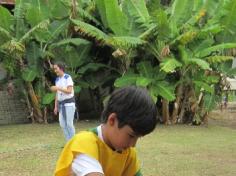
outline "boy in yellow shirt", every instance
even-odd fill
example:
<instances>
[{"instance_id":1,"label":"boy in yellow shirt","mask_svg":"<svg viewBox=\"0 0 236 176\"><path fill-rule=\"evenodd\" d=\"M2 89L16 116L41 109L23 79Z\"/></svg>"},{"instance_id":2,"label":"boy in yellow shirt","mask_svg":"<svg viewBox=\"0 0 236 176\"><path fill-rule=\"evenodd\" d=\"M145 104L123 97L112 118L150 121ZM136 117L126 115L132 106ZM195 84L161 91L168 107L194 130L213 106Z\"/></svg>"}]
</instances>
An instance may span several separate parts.
<instances>
[{"instance_id":1,"label":"boy in yellow shirt","mask_svg":"<svg viewBox=\"0 0 236 176\"><path fill-rule=\"evenodd\" d=\"M119 89L113 92L102 114L103 122L100 126L89 131L80 132L71 139L66 145L61 154L56 166L55 176L131 176L141 176L140 167L137 159L136 152L134 147L139 137L143 136L153 131L156 125L157 119L156 120L157 112L156 105L148 94L147 90L132 86Z\"/></svg>"}]
</instances>

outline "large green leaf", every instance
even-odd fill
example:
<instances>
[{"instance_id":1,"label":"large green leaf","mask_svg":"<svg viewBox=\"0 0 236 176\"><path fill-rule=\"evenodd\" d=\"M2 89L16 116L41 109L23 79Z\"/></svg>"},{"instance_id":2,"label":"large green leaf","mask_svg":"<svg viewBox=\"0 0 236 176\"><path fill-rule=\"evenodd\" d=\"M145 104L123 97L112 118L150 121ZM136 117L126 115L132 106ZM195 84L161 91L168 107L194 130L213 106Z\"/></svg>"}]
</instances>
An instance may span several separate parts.
<instances>
[{"instance_id":1,"label":"large green leaf","mask_svg":"<svg viewBox=\"0 0 236 176\"><path fill-rule=\"evenodd\" d=\"M0 5L0 22L1 20L0 25L0 27L4 28L5 30L9 32L11 28L11 26L14 27L12 26L14 23L14 17L10 14L9 10L5 8Z\"/></svg>"},{"instance_id":2,"label":"large green leaf","mask_svg":"<svg viewBox=\"0 0 236 176\"><path fill-rule=\"evenodd\" d=\"M7 74L7 72L2 63L0 63L0 81L4 80L6 78Z\"/></svg>"},{"instance_id":3,"label":"large green leaf","mask_svg":"<svg viewBox=\"0 0 236 176\"><path fill-rule=\"evenodd\" d=\"M208 112L211 111L216 108L217 104L218 101L219 103L220 98L213 94L207 94L205 95L204 96L204 106L207 112L208 110Z\"/></svg>"},{"instance_id":4,"label":"large green leaf","mask_svg":"<svg viewBox=\"0 0 236 176\"><path fill-rule=\"evenodd\" d=\"M201 29L199 33L198 34L198 38L202 38L204 39L209 36L212 35L210 36L217 34L223 30L222 26L221 26L218 24L209 24L209 26L204 27L206 28Z\"/></svg>"},{"instance_id":5,"label":"large green leaf","mask_svg":"<svg viewBox=\"0 0 236 176\"><path fill-rule=\"evenodd\" d=\"M228 70L226 75L230 77L235 77L236 75L236 67L234 68L232 68Z\"/></svg>"},{"instance_id":6,"label":"large green leaf","mask_svg":"<svg viewBox=\"0 0 236 176\"><path fill-rule=\"evenodd\" d=\"M205 49L206 48L207 48L211 47L214 42L213 38L206 38L205 40L198 42L196 42L193 48L194 55L196 53L198 53Z\"/></svg>"},{"instance_id":7,"label":"large green leaf","mask_svg":"<svg viewBox=\"0 0 236 176\"><path fill-rule=\"evenodd\" d=\"M51 10L52 16L55 19L63 19L69 17L70 9L65 3L62 2L64 1L58 0L54 0L51 2L53 2Z\"/></svg>"},{"instance_id":8,"label":"large green leaf","mask_svg":"<svg viewBox=\"0 0 236 176\"><path fill-rule=\"evenodd\" d=\"M175 71L175 69L182 66L182 64L180 62L173 58L167 58L160 64L161 70L162 70L168 73Z\"/></svg>"},{"instance_id":9,"label":"large green leaf","mask_svg":"<svg viewBox=\"0 0 236 176\"><path fill-rule=\"evenodd\" d=\"M194 4L189 2L189 0L175 0L172 5L171 8L171 14L170 19L171 21L175 21L177 24L177 25L182 24L191 17L191 15L192 9Z\"/></svg>"},{"instance_id":10,"label":"large green leaf","mask_svg":"<svg viewBox=\"0 0 236 176\"><path fill-rule=\"evenodd\" d=\"M74 19L70 20L75 24L77 29L79 30L77 31L83 35L88 36L94 38L98 41L102 43L106 43L106 41L108 37L104 32L93 26L87 23L83 22L79 20L72 20Z\"/></svg>"},{"instance_id":11,"label":"large green leaf","mask_svg":"<svg viewBox=\"0 0 236 176\"><path fill-rule=\"evenodd\" d=\"M35 42L32 42L28 44L26 48L26 57L28 65L29 65L34 68L34 69L38 74L41 73L42 73L43 69L43 64L42 66L41 58L42 52L39 45Z\"/></svg>"},{"instance_id":12,"label":"large green leaf","mask_svg":"<svg viewBox=\"0 0 236 176\"><path fill-rule=\"evenodd\" d=\"M69 24L69 20L65 19L66 20L55 20L51 23L50 24L48 27L49 33L50 33L50 37L48 39L47 43L50 43L57 38L58 38L58 36L64 32L65 34L68 29Z\"/></svg>"},{"instance_id":13,"label":"large green leaf","mask_svg":"<svg viewBox=\"0 0 236 176\"><path fill-rule=\"evenodd\" d=\"M170 28L168 20L168 15L165 11L165 9L161 8L162 6L160 2L160 0L148 0L150 1L146 1L146 5L148 9L149 15L150 13L150 18L154 24L155 23L158 26L157 31L158 35L158 39L161 40L165 40L169 38L170 34ZM153 37L153 36L154 35L150 36ZM154 34L156 33L151 33Z\"/></svg>"},{"instance_id":14,"label":"large green leaf","mask_svg":"<svg viewBox=\"0 0 236 176\"><path fill-rule=\"evenodd\" d=\"M188 63L194 64L205 70L206 69L210 69L210 67L209 63L204 60L196 58L191 58L193 59L189 59Z\"/></svg>"},{"instance_id":15,"label":"large green leaf","mask_svg":"<svg viewBox=\"0 0 236 176\"><path fill-rule=\"evenodd\" d=\"M72 21L76 26L76 27L81 34L87 36L94 38L101 44L105 44L111 46L125 48L135 47L139 45L145 44L145 41L142 40L136 37L124 36L117 36L111 37L107 35L102 31L95 27L87 23L85 23L79 20L72 20Z\"/></svg>"},{"instance_id":16,"label":"large green leaf","mask_svg":"<svg viewBox=\"0 0 236 176\"><path fill-rule=\"evenodd\" d=\"M112 37L107 40L107 44L113 46L120 48L128 49L129 48L134 48L140 45L144 45L145 43L145 41L140 39L141 38L126 36L122 37Z\"/></svg>"},{"instance_id":17,"label":"large green leaf","mask_svg":"<svg viewBox=\"0 0 236 176\"><path fill-rule=\"evenodd\" d=\"M27 68L23 70L22 74L22 78L26 81L30 82L34 80L35 79L37 75L37 71L35 69L29 68Z\"/></svg>"},{"instance_id":18,"label":"large green leaf","mask_svg":"<svg viewBox=\"0 0 236 176\"><path fill-rule=\"evenodd\" d=\"M126 35L128 32L128 27L127 29L128 23L127 18L122 12L118 4L118 1L116 0L95 0L97 7L103 23L107 29L108 28L111 29L116 35L121 36Z\"/></svg>"},{"instance_id":19,"label":"large green leaf","mask_svg":"<svg viewBox=\"0 0 236 176\"><path fill-rule=\"evenodd\" d=\"M15 21L15 36L18 41L23 35L24 35L26 30L26 26L24 22L24 18L26 6L27 6L25 1L23 0L17 0L15 3L14 13Z\"/></svg>"},{"instance_id":20,"label":"large green leaf","mask_svg":"<svg viewBox=\"0 0 236 176\"><path fill-rule=\"evenodd\" d=\"M144 45L145 43L145 41L140 39L141 38L126 36L121 36L119 37L111 37L107 39L106 43L109 45L114 46L120 48L128 49L129 48L134 48L140 45Z\"/></svg>"},{"instance_id":21,"label":"large green leaf","mask_svg":"<svg viewBox=\"0 0 236 176\"><path fill-rule=\"evenodd\" d=\"M59 35L64 33L65 34L68 28L69 24L69 20L67 19L65 20L55 20L49 24L47 28L42 30L43 29L39 29L34 32L36 40L40 42L46 43L46 46L50 43L54 42L58 37Z\"/></svg>"},{"instance_id":22,"label":"large green leaf","mask_svg":"<svg viewBox=\"0 0 236 176\"><path fill-rule=\"evenodd\" d=\"M163 71L161 71L159 66L155 66L153 69L153 77L154 77L156 81L161 81L166 79L166 77L167 73Z\"/></svg>"},{"instance_id":23,"label":"large green leaf","mask_svg":"<svg viewBox=\"0 0 236 176\"><path fill-rule=\"evenodd\" d=\"M117 79L116 80L114 84L116 87L122 87L130 85L135 85L137 80L139 77L139 75L135 74L125 74L125 75Z\"/></svg>"},{"instance_id":24,"label":"large green leaf","mask_svg":"<svg viewBox=\"0 0 236 176\"><path fill-rule=\"evenodd\" d=\"M0 28L0 38L1 38L0 42L0 46L4 44L6 42L12 39L12 37L10 33L10 32L5 29L1 27Z\"/></svg>"},{"instance_id":25,"label":"large green leaf","mask_svg":"<svg viewBox=\"0 0 236 176\"><path fill-rule=\"evenodd\" d=\"M64 48L66 48L66 52L65 53L67 54L67 58L65 58L66 62L70 67L75 69L75 68L80 66L89 61L89 52L91 48L91 45L82 45L75 47L67 46L65 47L61 47L61 49Z\"/></svg>"},{"instance_id":26,"label":"large green leaf","mask_svg":"<svg viewBox=\"0 0 236 176\"><path fill-rule=\"evenodd\" d=\"M179 45L178 47L180 59L183 64L184 62L184 65L188 64L190 58L191 58L190 54L192 53L190 52L189 51L186 47L182 46L184 45Z\"/></svg>"},{"instance_id":27,"label":"large green leaf","mask_svg":"<svg viewBox=\"0 0 236 176\"><path fill-rule=\"evenodd\" d=\"M214 87L209 86L208 84L202 81L193 81L195 85L199 87L200 88L202 88L206 91L210 93L214 93Z\"/></svg>"},{"instance_id":28,"label":"large green leaf","mask_svg":"<svg viewBox=\"0 0 236 176\"><path fill-rule=\"evenodd\" d=\"M153 81L152 79L143 77L138 77L136 81L136 84L137 86L146 87Z\"/></svg>"},{"instance_id":29,"label":"large green leaf","mask_svg":"<svg viewBox=\"0 0 236 176\"><path fill-rule=\"evenodd\" d=\"M87 45L82 44L77 46L70 44L69 43L72 42L78 42L78 40L70 41L69 40L71 39L67 39L60 42L55 44L50 48L54 55L56 59L56 60L60 60L66 63L66 65L70 67L72 70L76 70L76 68L89 62L90 60L89 52L91 47L89 44ZM65 43L67 43L68 41L68 44Z\"/></svg>"},{"instance_id":30,"label":"large green leaf","mask_svg":"<svg viewBox=\"0 0 236 176\"><path fill-rule=\"evenodd\" d=\"M139 37L139 38L143 40L147 40L151 37L157 36L157 29L159 29L156 24L151 24L153 25L150 25L148 29L140 34ZM162 35L160 33L158 34ZM158 31L160 32L160 30Z\"/></svg>"},{"instance_id":31,"label":"large green leaf","mask_svg":"<svg viewBox=\"0 0 236 176\"><path fill-rule=\"evenodd\" d=\"M90 21L94 23L98 26L101 26L101 23L93 16L88 12L82 8L81 8L77 6L77 11L79 15L80 16L86 21Z\"/></svg>"},{"instance_id":32,"label":"large green leaf","mask_svg":"<svg viewBox=\"0 0 236 176\"><path fill-rule=\"evenodd\" d=\"M24 42L30 38L34 32L38 30L38 29L42 29L47 30L49 24L49 20L44 20L42 21L29 30L25 33L24 34L19 40L19 42L23 43Z\"/></svg>"},{"instance_id":33,"label":"large green leaf","mask_svg":"<svg viewBox=\"0 0 236 176\"><path fill-rule=\"evenodd\" d=\"M129 20L129 24L132 24L133 26L134 27L132 30L136 30L134 28L140 28L143 27L148 28L149 24L150 17L148 11L146 7L146 4L144 0L139 0L139 3L138 3L134 0L124 0L122 3L122 11L127 15ZM136 23L136 25L134 24L132 23Z\"/></svg>"},{"instance_id":34,"label":"large green leaf","mask_svg":"<svg viewBox=\"0 0 236 176\"><path fill-rule=\"evenodd\" d=\"M214 84L219 82L220 76L216 75L209 75L207 76L206 76L202 79L205 79L205 83L206 82L209 84Z\"/></svg>"},{"instance_id":35,"label":"large green leaf","mask_svg":"<svg viewBox=\"0 0 236 176\"><path fill-rule=\"evenodd\" d=\"M170 86L167 82L163 81L161 81L159 82L154 85L153 86L153 90L157 97L159 95L161 96L167 100L169 101L173 101L175 98L174 90L174 86Z\"/></svg>"},{"instance_id":36,"label":"large green leaf","mask_svg":"<svg viewBox=\"0 0 236 176\"><path fill-rule=\"evenodd\" d=\"M224 30L218 36L218 40L221 42L235 42L236 38L236 24L234 20L235 18L236 20L236 12L235 14L236 8L236 1L234 0L226 0L225 3L221 8L223 12L222 13L222 17L219 21L224 28Z\"/></svg>"},{"instance_id":37,"label":"large green leaf","mask_svg":"<svg viewBox=\"0 0 236 176\"><path fill-rule=\"evenodd\" d=\"M208 56L209 55L213 52L221 51L225 49L236 48L236 43L224 43L210 47L198 52L196 55L200 57Z\"/></svg>"},{"instance_id":38,"label":"large green leaf","mask_svg":"<svg viewBox=\"0 0 236 176\"><path fill-rule=\"evenodd\" d=\"M39 28L37 29L33 32L34 36L34 37L37 41L41 43L45 43L49 40L50 36L50 31L49 33L48 29L41 29Z\"/></svg>"},{"instance_id":39,"label":"large green leaf","mask_svg":"<svg viewBox=\"0 0 236 176\"><path fill-rule=\"evenodd\" d=\"M88 45L92 44L88 41L80 38L66 38L68 39L64 39L56 43L53 43L50 47L52 48L61 46L71 44L78 46L83 45Z\"/></svg>"},{"instance_id":40,"label":"large green leaf","mask_svg":"<svg viewBox=\"0 0 236 176\"><path fill-rule=\"evenodd\" d=\"M206 58L209 63L218 63L225 62L231 60L235 59L234 58L233 56L211 56Z\"/></svg>"},{"instance_id":41,"label":"large green leaf","mask_svg":"<svg viewBox=\"0 0 236 176\"><path fill-rule=\"evenodd\" d=\"M167 15L163 9L161 9L157 10L157 12L156 17L152 17L155 19L152 19L157 21L158 31L158 38L161 40L167 40L170 36L169 37L171 30L170 32L170 28Z\"/></svg>"},{"instance_id":42,"label":"large green leaf","mask_svg":"<svg viewBox=\"0 0 236 176\"><path fill-rule=\"evenodd\" d=\"M236 74L236 67L234 68L232 68L232 61L227 61L229 62L224 62L216 65L217 71L229 77L234 77Z\"/></svg>"},{"instance_id":43,"label":"large green leaf","mask_svg":"<svg viewBox=\"0 0 236 176\"><path fill-rule=\"evenodd\" d=\"M142 61L144 62L140 62L137 64L137 68L138 70L140 75L143 76L147 78L151 78L153 77L152 73L153 75L153 68L150 62L148 61Z\"/></svg>"},{"instance_id":44,"label":"large green leaf","mask_svg":"<svg viewBox=\"0 0 236 176\"><path fill-rule=\"evenodd\" d=\"M161 0L149 0L147 1L146 2L146 6L148 10L148 12L150 15L150 17L155 17L158 10L160 10L162 6L161 4Z\"/></svg>"},{"instance_id":45,"label":"large green leaf","mask_svg":"<svg viewBox=\"0 0 236 176\"><path fill-rule=\"evenodd\" d=\"M42 104L47 105L53 102L55 98L55 93L48 93L44 95L42 100Z\"/></svg>"},{"instance_id":46,"label":"large green leaf","mask_svg":"<svg viewBox=\"0 0 236 176\"><path fill-rule=\"evenodd\" d=\"M202 9L206 10L207 14L209 17L210 18L215 17L219 14L222 9L223 11L223 4L228 0L206 0L208 1L202 0L204 1L200 0L204 3L203 4L201 8ZM194 0L197 1L199 0Z\"/></svg>"},{"instance_id":47,"label":"large green leaf","mask_svg":"<svg viewBox=\"0 0 236 176\"><path fill-rule=\"evenodd\" d=\"M64 60L70 68L76 69L75 68L80 66L89 61L90 55L89 57L89 52L91 48L91 43L88 41L83 39L77 38L68 38L63 40L62 40L57 43L50 45L50 49L54 51L53 52L60 60ZM66 57L63 56L67 55L66 56Z\"/></svg>"},{"instance_id":48,"label":"large green leaf","mask_svg":"<svg viewBox=\"0 0 236 176\"><path fill-rule=\"evenodd\" d=\"M204 1L200 0L192 0L194 1L193 4L193 9L191 9L195 12L198 12L200 9L201 11L201 9L203 6Z\"/></svg>"},{"instance_id":49,"label":"large green leaf","mask_svg":"<svg viewBox=\"0 0 236 176\"><path fill-rule=\"evenodd\" d=\"M26 15L25 17L27 21L31 26L32 27L36 25L42 21L49 18L50 17L48 8L47 3L46 5L44 1L37 0L39 1L32 1L36 3L32 4L30 4L27 10Z\"/></svg>"},{"instance_id":50,"label":"large green leaf","mask_svg":"<svg viewBox=\"0 0 236 176\"><path fill-rule=\"evenodd\" d=\"M184 34L178 35L178 36L172 43L172 44L177 42L181 44L182 45L186 45L194 41L198 35L198 32L200 32L195 30L191 30L189 31L182 33Z\"/></svg>"},{"instance_id":51,"label":"large green leaf","mask_svg":"<svg viewBox=\"0 0 236 176\"><path fill-rule=\"evenodd\" d=\"M79 86L74 86L74 91L77 95L81 90L81 87Z\"/></svg>"}]
</instances>

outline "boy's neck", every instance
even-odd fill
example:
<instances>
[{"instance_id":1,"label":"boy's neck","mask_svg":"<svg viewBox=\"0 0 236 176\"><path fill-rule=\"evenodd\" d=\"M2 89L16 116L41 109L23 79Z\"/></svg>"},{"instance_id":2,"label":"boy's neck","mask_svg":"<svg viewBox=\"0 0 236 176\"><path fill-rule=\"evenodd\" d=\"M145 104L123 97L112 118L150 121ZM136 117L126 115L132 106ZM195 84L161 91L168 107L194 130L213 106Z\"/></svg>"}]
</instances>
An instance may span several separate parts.
<instances>
[{"instance_id":1,"label":"boy's neck","mask_svg":"<svg viewBox=\"0 0 236 176\"><path fill-rule=\"evenodd\" d=\"M110 141L109 140L108 135L107 131L108 132L106 124L102 124L101 126L102 136L104 141L111 149L115 151L115 148L112 146Z\"/></svg>"}]
</instances>

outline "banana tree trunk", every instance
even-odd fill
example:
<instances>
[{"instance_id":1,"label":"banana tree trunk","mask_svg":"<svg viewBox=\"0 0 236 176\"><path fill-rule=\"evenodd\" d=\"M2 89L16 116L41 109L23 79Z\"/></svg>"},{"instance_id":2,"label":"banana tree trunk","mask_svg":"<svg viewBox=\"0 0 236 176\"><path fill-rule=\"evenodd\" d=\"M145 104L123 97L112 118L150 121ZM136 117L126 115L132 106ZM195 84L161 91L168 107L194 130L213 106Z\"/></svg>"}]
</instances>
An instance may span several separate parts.
<instances>
[{"instance_id":1,"label":"banana tree trunk","mask_svg":"<svg viewBox=\"0 0 236 176\"><path fill-rule=\"evenodd\" d=\"M24 89L23 93L25 97L26 102L29 114L30 115L26 118L30 118L32 121L32 123L35 123L35 120L33 116L33 109L30 102L28 95L28 94L25 89Z\"/></svg>"},{"instance_id":2,"label":"banana tree trunk","mask_svg":"<svg viewBox=\"0 0 236 176\"><path fill-rule=\"evenodd\" d=\"M45 124L48 124L47 119L47 107L44 107L44 111L43 118Z\"/></svg>"},{"instance_id":3,"label":"banana tree trunk","mask_svg":"<svg viewBox=\"0 0 236 176\"><path fill-rule=\"evenodd\" d=\"M43 120L45 124L48 124L47 119L47 108L46 105L43 109ZM46 78L42 72L41 76L42 80L42 84L45 90L47 83L47 82Z\"/></svg>"},{"instance_id":4,"label":"banana tree trunk","mask_svg":"<svg viewBox=\"0 0 236 176\"><path fill-rule=\"evenodd\" d=\"M32 120L32 123L37 122L42 123L44 121L43 118L43 114L40 108L39 103L37 98L33 87L31 82L25 82L26 89L28 93L31 103L31 105L29 106L28 104L28 108L29 107L32 107L30 111L30 116ZM19 64L18 62L21 71L23 71L24 67L24 63L22 58L21 58L18 60ZM28 97L27 100L29 100Z\"/></svg>"},{"instance_id":5,"label":"banana tree trunk","mask_svg":"<svg viewBox=\"0 0 236 176\"><path fill-rule=\"evenodd\" d=\"M172 124L176 124L177 123L177 119L181 103L182 96L183 92L183 88L182 84L178 86L177 89L177 95L176 100L174 104L174 109L171 117L172 123Z\"/></svg>"},{"instance_id":6,"label":"banana tree trunk","mask_svg":"<svg viewBox=\"0 0 236 176\"><path fill-rule=\"evenodd\" d=\"M202 118L202 121L204 125L208 125L208 118L209 112L205 112Z\"/></svg>"},{"instance_id":7,"label":"banana tree trunk","mask_svg":"<svg viewBox=\"0 0 236 176\"><path fill-rule=\"evenodd\" d=\"M169 119L169 102L167 100L163 99L162 102L162 113L164 125L165 124L167 125L170 124Z\"/></svg>"},{"instance_id":8,"label":"banana tree trunk","mask_svg":"<svg viewBox=\"0 0 236 176\"><path fill-rule=\"evenodd\" d=\"M202 124L208 125L208 118L209 112L204 110L204 95L202 92L199 96L198 105L199 103L198 107L201 114L203 114L201 118L201 121L204 123Z\"/></svg>"},{"instance_id":9,"label":"banana tree trunk","mask_svg":"<svg viewBox=\"0 0 236 176\"><path fill-rule=\"evenodd\" d=\"M33 109L33 117L31 118L35 118L36 121L40 123L42 123L44 121L43 118L43 114L40 108L39 103L34 91L32 84L30 82L26 82L27 91L29 95Z\"/></svg>"},{"instance_id":10,"label":"banana tree trunk","mask_svg":"<svg viewBox=\"0 0 236 176\"><path fill-rule=\"evenodd\" d=\"M187 107L188 92L186 88L184 88L184 98L181 104L181 107L180 114L179 114L177 122L182 123L183 123L184 120L183 120Z\"/></svg>"}]
</instances>

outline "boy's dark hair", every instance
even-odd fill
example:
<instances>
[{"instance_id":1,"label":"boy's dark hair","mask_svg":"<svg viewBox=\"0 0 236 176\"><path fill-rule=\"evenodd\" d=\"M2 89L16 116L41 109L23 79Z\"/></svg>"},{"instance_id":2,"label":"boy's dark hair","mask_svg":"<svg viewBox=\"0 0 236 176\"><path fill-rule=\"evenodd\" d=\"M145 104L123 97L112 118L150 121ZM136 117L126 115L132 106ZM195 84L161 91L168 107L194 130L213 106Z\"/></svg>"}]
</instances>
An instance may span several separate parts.
<instances>
[{"instance_id":1,"label":"boy's dark hair","mask_svg":"<svg viewBox=\"0 0 236 176\"><path fill-rule=\"evenodd\" d=\"M125 125L129 125L137 135L141 135L143 136L149 133L154 130L155 127L157 122L157 109L155 104L152 99L149 95L147 90L143 88L139 88L134 86L128 86L130 87L126 87L115 90L111 95L110 98L107 103L102 114L102 116L103 122L107 122L108 117L111 113L115 113L117 114L118 122L118 127L121 128Z\"/></svg>"},{"instance_id":2,"label":"boy's dark hair","mask_svg":"<svg viewBox=\"0 0 236 176\"><path fill-rule=\"evenodd\" d=\"M64 63L60 61L58 61L53 64L56 65L64 72L65 71L65 67L66 67Z\"/></svg>"}]
</instances>

